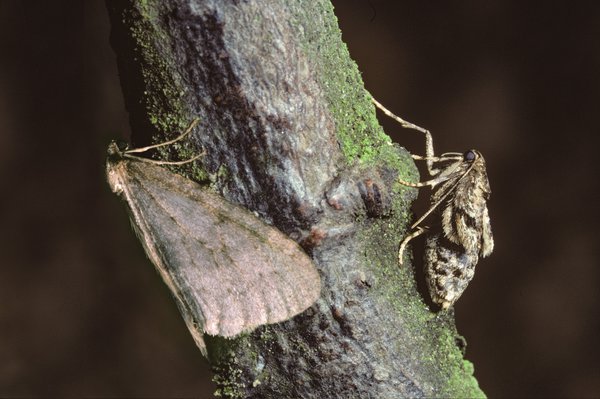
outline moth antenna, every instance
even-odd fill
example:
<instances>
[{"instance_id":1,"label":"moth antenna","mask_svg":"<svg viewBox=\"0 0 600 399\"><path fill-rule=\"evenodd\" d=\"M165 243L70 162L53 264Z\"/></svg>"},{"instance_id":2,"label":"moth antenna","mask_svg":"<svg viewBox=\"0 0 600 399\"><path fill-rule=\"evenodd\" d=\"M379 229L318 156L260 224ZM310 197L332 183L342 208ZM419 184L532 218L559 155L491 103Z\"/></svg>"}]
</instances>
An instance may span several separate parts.
<instances>
[{"instance_id":1,"label":"moth antenna","mask_svg":"<svg viewBox=\"0 0 600 399\"><path fill-rule=\"evenodd\" d=\"M158 148L169 145L181 140L191 132L195 128L199 121L199 119L197 118L192 121L188 127L182 134L175 138L171 140L165 142L144 147L138 148L133 149L125 151L126 154L137 153L148 151L148 150Z\"/></svg>"},{"instance_id":2,"label":"moth antenna","mask_svg":"<svg viewBox=\"0 0 600 399\"><path fill-rule=\"evenodd\" d=\"M458 152L447 152L440 155L440 158L444 158L453 159L457 158L462 160L463 156L463 154Z\"/></svg>"},{"instance_id":3,"label":"moth antenna","mask_svg":"<svg viewBox=\"0 0 600 399\"><path fill-rule=\"evenodd\" d=\"M463 158L462 154L458 153L447 153L439 157L435 156L431 157L417 155L411 154L411 157L416 160L423 160L427 161L440 162L452 160L459 161L463 159ZM457 154L455 155L449 155L451 154Z\"/></svg>"},{"instance_id":4,"label":"moth antenna","mask_svg":"<svg viewBox=\"0 0 600 399\"><path fill-rule=\"evenodd\" d=\"M193 129L197 126L199 119L197 118L192 121L188 127L182 134L175 138L161 143L144 147L127 150L123 153L126 158L138 160L140 161L157 165L183 165L192 162L205 155L204 151L197 155L189 159L181 161L169 161L155 160L137 156L130 154L135 153L141 153L153 149L158 148L172 144L181 140L191 133Z\"/></svg>"},{"instance_id":5,"label":"moth antenna","mask_svg":"<svg viewBox=\"0 0 600 399\"><path fill-rule=\"evenodd\" d=\"M133 159L148 163L159 165L183 165L192 162L205 155L204 151L199 154L189 159L181 161L167 161L155 160L147 158L131 155L129 153L125 153L125 158Z\"/></svg>"}]
</instances>

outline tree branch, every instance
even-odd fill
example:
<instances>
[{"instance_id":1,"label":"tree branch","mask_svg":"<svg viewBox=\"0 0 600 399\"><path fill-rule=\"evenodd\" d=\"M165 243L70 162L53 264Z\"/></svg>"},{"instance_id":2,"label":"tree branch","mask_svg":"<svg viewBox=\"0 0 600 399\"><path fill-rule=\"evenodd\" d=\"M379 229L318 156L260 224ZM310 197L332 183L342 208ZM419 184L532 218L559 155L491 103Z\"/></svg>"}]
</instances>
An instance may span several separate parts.
<instances>
[{"instance_id":1,"label":"tree branch","mask_svg":"<svg viewBox=\"0 0 600 399\"><path fill-rule=\"evenodd\" d=\"M312 308L288 322L267 326L233 340L207 336L209 359L215 371L221 395L232 397L278 398L307 397L482 397L470 362L463 360L452 313L431 313L416 288L414 272L409 265L399 269L396 258L398 242L404 234L415 190L395 184L396 179L413 180L417 172L409 155L384 136L357 69L341 39L331 4L325 0L204 1L200 0L129 1L107 0L112 26L111 40L118 57L121 80L135 138L181 131L198 116L203 134L193 137L193 146L178 149L182 158L205 149L203 166L215 188L231 201L242 204L302 244L320 270L323 286L321 298ZM204 179L196 170L181 172L195 180Z\"/></svg>"}]
</instances>

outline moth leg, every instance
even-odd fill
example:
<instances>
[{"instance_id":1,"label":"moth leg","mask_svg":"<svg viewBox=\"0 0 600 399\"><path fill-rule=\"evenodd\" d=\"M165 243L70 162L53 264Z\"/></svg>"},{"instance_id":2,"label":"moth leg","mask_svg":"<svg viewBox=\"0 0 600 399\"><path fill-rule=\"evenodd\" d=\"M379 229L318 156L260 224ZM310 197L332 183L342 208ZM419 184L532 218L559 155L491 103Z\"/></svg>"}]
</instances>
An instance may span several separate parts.
<instances>
[{"instance_id":1,"label":"moth leg","mask_svg":"<svg viewBox=\"0 0 600 399\"><path fill-rule=\"evenodd\" d=\"M400 184L405 185L411 187L416 187L418 188L428 186L434 187L436 185L448 179L446 176L437 176L433 179L422 182L416 182L416 183L404 181L399 179L397 180Z\"/></svg>"},{"instance_id":2,"label":"moth leg","mask_svg":"<svg viewBox=\"0 0 600 399\"><path fill-rule=\"evenodd\" d=\"M418 226L440 205L448 196L454 190L450 189L441 196L417 221L412 224L411 228L415 230L405 237L402 242L399 248L399 264L402 265L402 258L405 248L409 241L418 236L429 230L425 227ZM435 184L439 183L444 176L438 176L437 178L427 182L414 183L406 182L410 184L406 184L415 187L421 187L427 185L431 182L436 182Z\"/></svg>"},{"instance_id":3,"label":"moth leg","mask_svg":"<svg viewBox=\"0 0 600 399\"><path fill-rule=\"evenodd\" d=\"M429 230L425 227L417 227L414 231L405 237L402 241L399 247L398 254L398 261L400 266L404 265L403 264L403 255L407 245L411 240L423 234Z\"/></svg>"},{"instance_id":4,"label":"moth leg","mask_svg":"<svg viewBox=\"0 0 600 399\"><path fill-rule=\"evenodd\" d=\"M411 228L415 228L426 218L439 206L440 206L447 197L453 192L453 188L454 188L456 184L453 186L441 195L439 199L434 203L431 206L416 222L415 221L411 227Z\"/></svg>"},{"instance_id":5,"label":"moth leg","mask_svg":"<svg viewBox=\"0 0 600 399\"><path fill-rule=\"evenodd\" d=\"M373 98L371 98L374 105L389 117L395 120L403 127L419 131L425 134L426 148L426 157L413 156L414 159L421 159L426 160L427 169L430 175L434 176L440 173L441 169L434 166L434 162L437 160L444 160L434 156L433 142L431 134L428 130L404 120L394 114Z\"/></svg>"},{"instance_id":6,"label":"moth leg","mask_svg":"<svg viewBox=\"0 0 600 399\"><path fill-rule=\"evenodd\" d=\"M398 257L400 266L402 266L403 253L409 241L429 230L425 227L420 227L419 224L423 222L425 218L431 214L453 191L453 187L447 191L410 227L415 230L405 237L401 243L399 250ZM439 176L429 181L417 183L413 183L400 181L401 184L408 183L407 185L414 187L422 187L428 185L434 185L448 179L444 176Z\"/></svg>"}]
</instances>

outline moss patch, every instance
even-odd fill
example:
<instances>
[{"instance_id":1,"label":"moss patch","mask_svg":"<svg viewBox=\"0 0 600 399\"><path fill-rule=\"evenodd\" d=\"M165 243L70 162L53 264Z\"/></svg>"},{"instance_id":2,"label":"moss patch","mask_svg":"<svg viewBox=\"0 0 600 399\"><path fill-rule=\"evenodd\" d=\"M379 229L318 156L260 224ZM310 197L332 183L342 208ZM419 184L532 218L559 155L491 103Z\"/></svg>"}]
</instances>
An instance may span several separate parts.
<instances>
[{"instance_id":1,"label":"moss patch","mask_svg":"<svg viewBox=\"0 0 600 399\"><path fill-rule=\"evenodd\" d=\"M357 161L367 164L381 159L382 151L391 141L378 124L370 97L365 90L357 65L350 57L347 47L343 42L331 2L321 1L308 7L302 4L290 9L294 20L293 24L303 27L303 47L317 68L316 74L336 123L337 135L343 154L350 165Z\"/></svg>"},{"instance_id":2,"label":"moss patch","mask_svg":"<svg viewBox=\"0 0 600 399\"><path fill-rule=\"evenodd\" d=\"M138 14L128 16L132 19L125 23L130 27L131 35L135 42L144 88L142 100L148 119L160 132L174 132L181 131L187 127L191 121L189 117L190 113L185 104L186 89L179 74L175 57L170 56L171 52L164 46L171 41L169 37L163 30L160 23L160 13L162 8L158 1L147 1L138 2L137 7Z\"/></svg>"}]
</instances>

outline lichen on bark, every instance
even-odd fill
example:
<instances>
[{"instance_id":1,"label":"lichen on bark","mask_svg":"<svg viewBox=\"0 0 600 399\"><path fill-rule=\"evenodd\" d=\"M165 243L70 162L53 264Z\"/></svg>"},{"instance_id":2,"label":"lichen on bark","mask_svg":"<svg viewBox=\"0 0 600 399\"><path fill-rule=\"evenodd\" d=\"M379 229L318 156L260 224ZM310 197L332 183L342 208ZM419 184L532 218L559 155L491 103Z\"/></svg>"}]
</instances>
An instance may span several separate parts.
<instances>
[{"instance_id":1,"label":"lichen on bark","mask_svg":"<svg viewBox=\"0 0 600 399\"><path fill-rule=\"evenodd\" d=\"M397 267L397 243L405 232L415 191L395 183L397 178L414 179L418 173L409 155L382 132L356 66L344 45L331 4L325 0L206 1L196 0L133 1L107 0L113 30L111 40L118 58L122 84L135 138L141 141L183 129L193 118L199 118L203 133L176 149L182 157L205 150L202 167L215 189L230 200L241 204L301 243L322 273L322 297L313 307L288 322L263 327L233 340L207 336L209 355L221 396L266 398L297 397L482 397L470 363L463 359L452 313L431 313L417 289L412 267ZM198 170L181 172L193 179L200 179Z\"/></svg>"}]
</instances>

